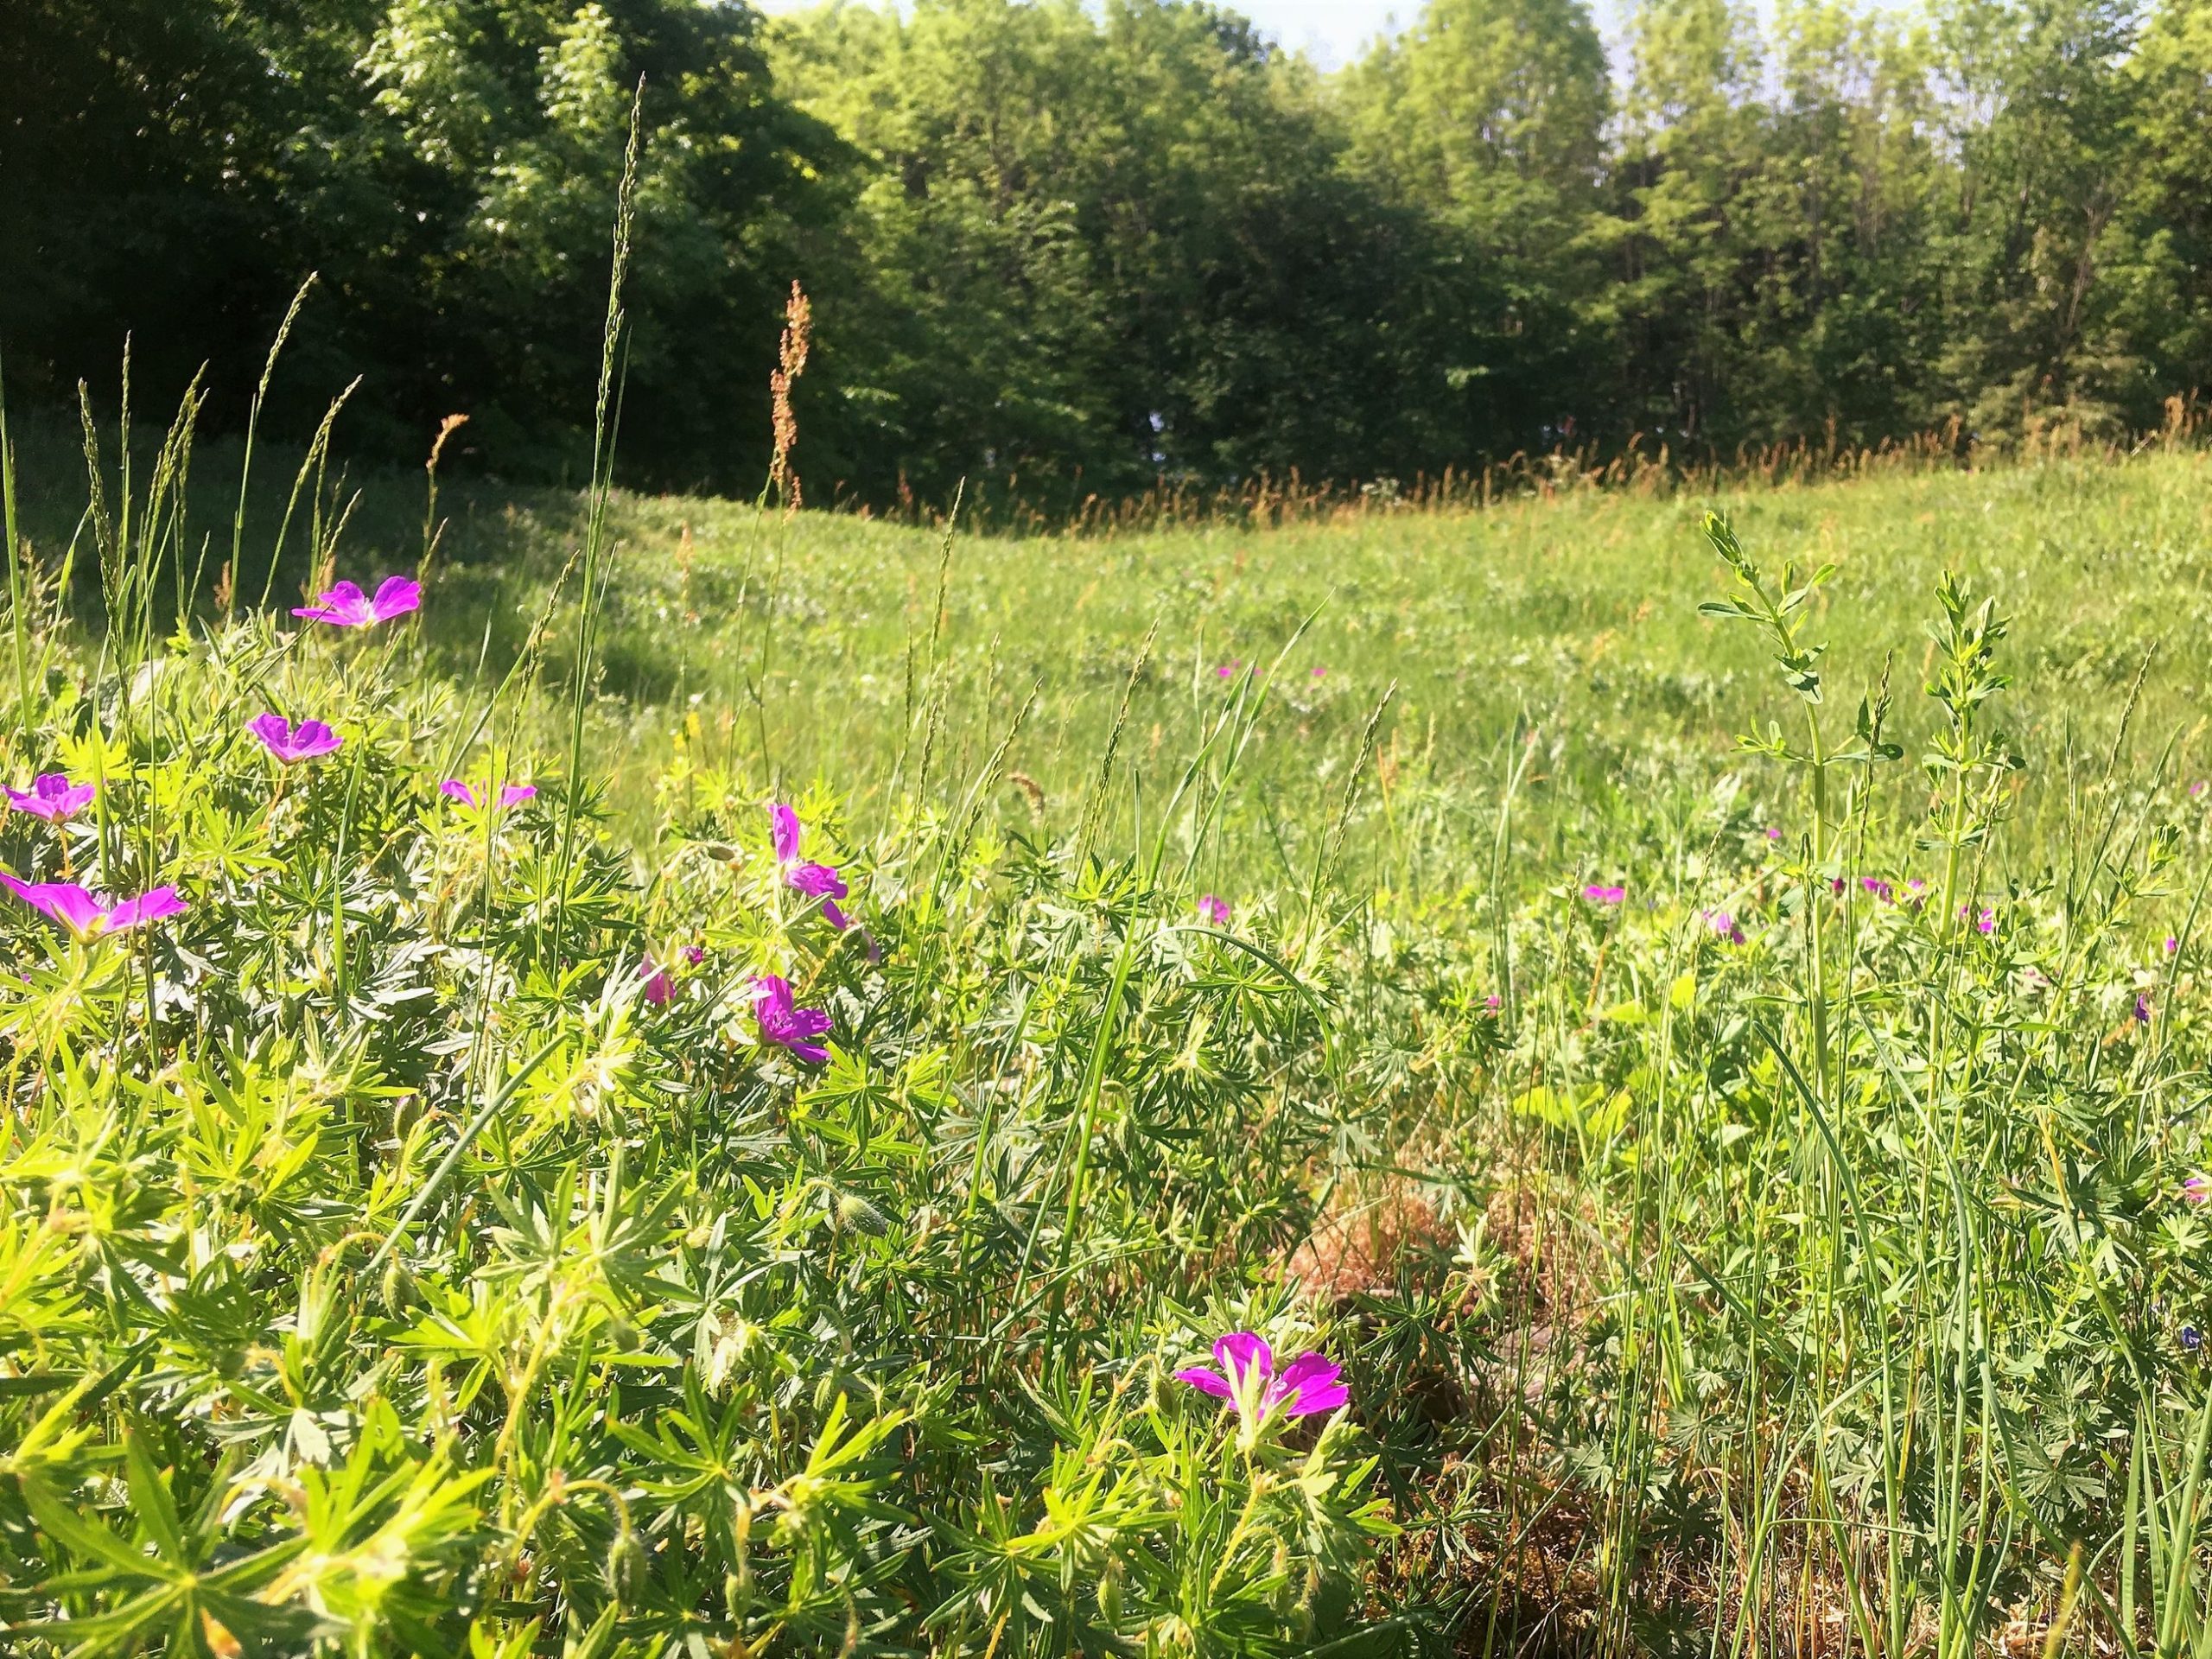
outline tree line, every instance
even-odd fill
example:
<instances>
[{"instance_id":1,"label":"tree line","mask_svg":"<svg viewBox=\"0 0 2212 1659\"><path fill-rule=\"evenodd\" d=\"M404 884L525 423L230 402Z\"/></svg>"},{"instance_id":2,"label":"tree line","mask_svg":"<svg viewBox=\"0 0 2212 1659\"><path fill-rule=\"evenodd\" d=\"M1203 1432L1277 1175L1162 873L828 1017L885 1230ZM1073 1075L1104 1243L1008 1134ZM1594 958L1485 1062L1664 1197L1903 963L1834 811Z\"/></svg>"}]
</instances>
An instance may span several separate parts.
<instances>
[{"instance_id":1,"label":"tree line","mask_svg":"<svg viewBox=\"0 0 2212 1659\"><path fill-rule=\"evenodd\" d=\"M2166 400L2212 383L2212 0L1933 0L1920 12L1853 0L1637 0L1611 52L1584 0L1431 0L1406 32L1325 74L1223 6L1173 0L920 0L908 11L842 3L785 20L693 0L13 0L0 11L0 59L14 68L0 143L0 366L16 400L70 400L79 378L111 388L126 334L142 396L173 394L205 362L213 422L242 420L269 341L304 274L318 272L271 391L270 419L306 427L334 390L363 377L342 429L350 448L419 461L443 416L471 417L448 455L515 479L575 476L586 446L615 197L635 95L643 137L621 423L629 482L751 492L769 466L769 379L791 282L811 297L814 349L790 397L810 500L944 502L963 478L1067 510L1171 480L1217 488L1257 478L1405 479L1558 446L1658 448L1688 460L1785 440L1854 447L1942 427L1993 445L2060 429L2102 439L2158 423Z\"/></svg>"}]
</instances>

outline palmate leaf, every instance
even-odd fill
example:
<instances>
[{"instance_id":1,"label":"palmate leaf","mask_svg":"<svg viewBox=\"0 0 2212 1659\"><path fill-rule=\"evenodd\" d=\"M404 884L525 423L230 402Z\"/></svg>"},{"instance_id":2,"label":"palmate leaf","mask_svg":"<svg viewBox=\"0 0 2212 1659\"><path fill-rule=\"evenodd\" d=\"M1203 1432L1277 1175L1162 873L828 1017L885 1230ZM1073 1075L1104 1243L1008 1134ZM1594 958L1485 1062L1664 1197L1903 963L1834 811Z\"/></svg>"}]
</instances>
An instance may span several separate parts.
<instances>
[{"instance_id":1,"label":"palmate leaf","mask_svg":"<svg viewBox=\"0 0 2212 1659\"><path fill-rule=\"evenodd\" d=\"M71 1655L86 1656L130 1651L156 1629L171 1628L171 1651L204 1652L203 1611L245 1643L291 1643L313 1632L320 1622L302 1610L269 1606L248 1597L267 1584L306 1548L307 1538L297 1535L209 1572L205 1566L222 1541L211 1532L188 1535L159 1471L154 1468L139 1436L132 1433L124 1448L134 1510L146 1523L154 1553L125 1541L104 1524L81 1516L43 1474L28 1471L20 1481L27 1504L44 1535L90 1568L57 1576L48 1588L51 1595L99 1589L129 1595L120 1605L67 1620L26 1624L18 1630L72 1642Z\"/></svg>"}]
</instances>

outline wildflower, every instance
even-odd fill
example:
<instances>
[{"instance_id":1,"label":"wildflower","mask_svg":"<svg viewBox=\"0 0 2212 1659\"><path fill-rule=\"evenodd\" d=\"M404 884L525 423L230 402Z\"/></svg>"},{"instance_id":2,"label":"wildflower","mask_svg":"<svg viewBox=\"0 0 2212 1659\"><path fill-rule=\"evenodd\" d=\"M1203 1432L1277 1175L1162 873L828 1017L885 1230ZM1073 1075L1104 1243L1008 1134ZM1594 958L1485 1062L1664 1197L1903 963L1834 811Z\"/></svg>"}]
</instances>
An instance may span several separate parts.
<instances>
[{"instance_id":1,"label":"wildflower","mask_svg":"<svg viewBox=\"0 0 2212 1659\"><path fill-rule=\"evenodd\" d=\"M296 727L276 713L264 713L248 723L247 728L275 758L287 766L338 750L343 742L324 721L303 720Z\"/></svg>"},{"instance_id":2,"label":"wildflower","mask_svg":"<svg viewBox=\"0 0 2212 1659\"><path fill-rule=\"evenodd\" d=\"M849 920L839 908L836 901L849 895L848 886L833 868L811 862L799 864L786 871L786 883L804 895L820 899L823 917L836 929L842 931L851 925Z\"/></svg>"},{"instance_id":3,"label":"wildflower","mask_svg":"<svg viewBox=\"0 0 2212 1659\"><path fill-rule=\"evenodd\" d=\"M23 901L65 925L79 940L127 930L179 913L188 906L174 887L165 886L119 903L108 903L82 887L73 883L29 883L2 869L0 882Z\"/></svg>"},{"instance_id":4,"label":"wildflower","mask_svg":"<svg viewBox=\"0 0 2212 1659\"><path fill-rule=\"evenodd\" d=\"M696 966L703 963L707 954L703 948L696 945L685 946L683 953L688 964Z\"/></svg>"},{"instance_id":5,"label":"wildflower","mask_svg":"<svg viewBox=\"0 0 2212 1659\"><path fill-rule=\"evenodd\" d=\"M2175 936L2168 935L2164 941L2164 953L2170 956L2176 954L2178 949L2178 941Z\"/></svg>"},{"instance_id":6,"label":"wildflower","mask_svg":"<svg viewBox=\"0 0 2212 1659\"><path fill-rule=\"evenodd\" d=\"M1226 901L1216 895L1207 893L1198 899L1197 907L1201 918L1211 925L1224 927L1229 925L1231 918L1231 908Z\"/></svg>"},{"instance_id":7,"label":"wildflower","mask_svg":"<svg viewBox=\"0 0 2212 1659\"><path fill-rule=\"evenodd\" d=\"M1217 666L1215 671L1217 678L1225 681L1230 679L1243 666L1241 659L1234 659Z\"/></svg>"},{"instance_id":8,"label":"wildflower","mask_svg":"<svg viewBox=\"0 0 2212 1659\"><path fill-rule=\"evenodd\" d=\"M294 616L342 627L365 627L418 609L421 602L421 585L412 579L395 575L383 581L372 600L351 581L340 582L318 597L315 604L293 609Z\"/></svg>"},{"instance_id":9,"label":"wildflower","mask_svg":"<svg viewBox=\"0 0 2212 1659\"><path fill-rule=\"evenodd\" d=\"M2134 1000L2132 1013L2133 1020L2139 1024L2147 1025L2151 1023L2152 1014L2151 1004L2145 995L2139 993Z\"/></svg>"},{"instance_id":10,"label":"wildflower","mask_svg":"<svg viewBox=\"0 0 2212 1659\"><path fill-rule=\"evenodd\" d=\"M1745 941L1745 937L1739 925L1729 912L1723 910L1707 910L1701 912L1703 918L1714 934L1725 942L1742 945Z\"/></svg>"},{"instance_id":11,"label":"wildflower","mask_svg":"<svg viewBox=\"0 0 2212 1659\"><path fill-rule=\"evenodd\" d=\"M1346 1404L1349 1390L1340 1380L1340 1366L1316 1351L1302 1353L1277 1373L1269 1344L1255 1334L1241 1331L1220 1337L1211 1349L1221 1370L1196 1366L1174 1371L1175 1379L1232 1404L1248 1435L1252 1434L1277 1413L1291 1418L1332 1411Z\"/></svg>"},{"instance_id":12,"label":"wildflower","mask_svg":"<svg viewBox=\"0 0 2212 1659\"><path fill-rule=\"evenodd\" d=\"M1993 934L1996 925L1995 912L1993 907L1984 907L1980 912L1975 922L1978 931L1985 935Z\"/></svg>"},{"instance_id":13,"label":"wildflower","mask_svg":"<svg viewBox=\"0 0 2212 1659\"><path fill-rule=\"evenodd\" d=\"M789 864L798 858L802 830L800 823L793 808L785 804L774 804L770 808L773 850L779 863Z\"/></svg>"},{"instance_id":14,"label":"wildflower","mask_svg":"<svg viewBox=\"0 0 2212 1659\"><path fill-rule=\"evenodd\" d=\"M1928 884L1923 878L1911 878L1906 885L1910 903L1917 907L1924 899Z\"/></svg>"},{"instance_id":15,"label":"wildflower","mask_svg":"<svg viewBox=\"0 0 2212 1659\"><path fill-rule=\"evenodd\" d=\"M39 774L28 792L8 788L5 791L10 804L13 809L57 824L65 823L89 804L96 795L96 786L91 783L73 785L64 773Z\"/></svg>"},{"instance_id":16,"label":"wildflower","mask_svg":"<svg viewBox=\"0 0 2212 1659\"><path fill-rule=\"evenodd\" d=\"M647 1002L662 1007L671 1001L674 994L674 984L671 976L649 956L639 963L639 977L645 982L643 994Z\"/></svg>"},{"instance_id":17,"label":"wildflower","mask_svg":"<svg viewBox=\"0 0 2212 1659\"><path fill-rule=\"evenodd\" d=\"M2202 1346L2203 1338L2200 1331L2192 1325L2184 1323L2180 1328L2179 1332L2180 1343L2183 1349L2192 1352L2196 1351Z\"/></svg>"},{"instance_id":18,"label":"wildflower","mask_svg":"<svg viewBox=\"0 0 2212 1659\"><path fill-rule=\"evenodd\" d=\"M1328 671L1325 666L1314 666L1311 671L1311 677L1316 681L1321 680L1326 677Z\"/></svg>"},{"instance_id":19,"label":"wildflower","mask_svg":"<svg viewBox=\"0 0 2212 1659\"><path fill-rule=\"evenodd\" d=\"M1582 890L1583 896L1591 902L1605 906L1620 905L1624 899L1624 888L1618 886L1604 886L1597 884L1588 884Z\"/></svg>"},{"instance_id":20,"label":"wildflower","mask_svg":"<svg viewBox=\"0 0 2212 1659\"><path fill-rule=\"evenodd\" d=\"M2201 1205L2212 1200L2212 1178L2201 1172L2190 1173L2180 1185L2180 1194L2188 1202Z\"/></svg>"},{"instance_id":21,"label":"wildflower","mask_svg":"<svg viewBox=\"0 0 2212 1659\"><path fill-rule=\"evenodd\" d=\"M835 928L842 931L852 924L836 902L849 896L849 887L834 868L815 862L798 862L803 825L791 806L779 803L770 807L772 846L779 863L784 867L785 883L803 895L821 899L822 916Z\"/></svg>"},{"instance_id":22,"label":"wildflower","mask_svg":"<svg viewBox=\"0 0 2212 1659\"><path fill-rule=\"evenodd\" d=\"M1783 831L1778 827L1769 826L1764 831L1766 838L1770 842L1780 842L1783 837Z\"/></svg>"},{"instance_id":23,"label":"wildflower","mask_svg":"<svg viewBox=\"0 0 2212 1659\"><path fill-rule=\"evenodd\" d=\"M1484 998L1484 1006L1489 1012L1496 1013L1502 1009L1502 999L1498 995L1491 994Z\"/></svg>"},{"instance_id":24,"label":"wildflower","mask_svg":"<svg viewBox=\"0 0 2212 1659\"><path fill-rule=\"evenodd\" d=\"M473 809L479 807L480 803L477 791L468 785L458 779L448 779L440 783L440 793ZM503 810L534 798L537 791L534 785L510 784L503 786L500 791L499 804Z\"/></svg>"},{"instance_id":25,"label":"wildflower","mask_svg":"<svg viewBox=\"0 0 2212 1659\"><path fill-rule=\"evenodd\" d=\"M1893 889L1889 882L1878 877L1862 876L1859 882L1860 887L1883 903L1893 902Z\"/></svg>"},{"instance_id":26,"label":"wildflower","mask_svg":"<svg viewBox=\"0 0 2212 1659\"><path fill-rule=\"evenodd\" d=\"M829 1058L827 1048L814 1039L828 1033L832 1022L827 1012L796 1007L790 982L779 976L761 975L753 979L753 1000L756 1020L762 1038L785 1048L796 1057L812 1064L821 1064Z\"/></svg>"},{"instance_id":27,"label":"wildflower","mask_svg":"<svg viewBox=\"0 0 2212 1659\"><path fill-rule=\"evenodd\" d=\"M2191 799L2202 798L2212 783L2201 779L2191 784L2187 792Z\"/></svg>"}]
</instances>

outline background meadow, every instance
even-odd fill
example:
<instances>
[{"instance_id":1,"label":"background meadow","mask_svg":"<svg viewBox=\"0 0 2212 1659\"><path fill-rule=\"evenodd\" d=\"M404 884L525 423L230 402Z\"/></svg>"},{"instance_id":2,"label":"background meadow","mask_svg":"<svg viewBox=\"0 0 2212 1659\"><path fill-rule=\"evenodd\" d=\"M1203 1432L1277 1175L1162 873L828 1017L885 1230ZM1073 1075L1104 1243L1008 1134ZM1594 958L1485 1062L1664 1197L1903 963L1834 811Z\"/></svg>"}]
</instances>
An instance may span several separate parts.
<instances>
[{"instance_id":1,"label":"background meadow","mask_svg":"<svg viewBox=\"0 0 2212 1659\"><path fill-rule=\"evenodd\" d=\"M1081 535L993 536L693 499L441 486L263 442L241 511L242 450L131 442L95 421L91 475L58 427L18 422L14 626L0 681L17 786L56 770L98 786L75 823L8 815L8 868L121 897L173 887L181 912L106 934L11 907L1 1319L0 1614L28 1652L1316 1652L2197 1650L2206 1636L2203 1101L2202 574L2212 495L2190 445L1975 469L1903 461L1851 480L1607 488L1524 480L1479 507L1358 506ZM1216 1398L1179 1378L1235 1331L1338 1367L1344 1396ZM422 608L353 631L290 614L331 580L422 571ZM262 712L330 723L336 750L286 766L245 729ZM823 1052L765 990L818 1014Z\"/></svg>"}]
</instances>

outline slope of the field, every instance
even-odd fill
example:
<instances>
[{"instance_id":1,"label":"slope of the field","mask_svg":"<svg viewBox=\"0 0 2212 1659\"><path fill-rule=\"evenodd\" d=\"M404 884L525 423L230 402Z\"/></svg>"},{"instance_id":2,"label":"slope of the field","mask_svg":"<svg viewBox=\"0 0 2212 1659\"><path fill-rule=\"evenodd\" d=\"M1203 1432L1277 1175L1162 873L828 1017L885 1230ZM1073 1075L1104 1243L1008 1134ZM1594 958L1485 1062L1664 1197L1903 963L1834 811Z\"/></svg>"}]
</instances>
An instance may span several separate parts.
<instances>
[{"instance_id":1,"label":"slope of the field","mask_svg":"<svg viewBox=\"0 0 2212 1659\"><path fill-rule=\"evenodd\" d=\"M1160 774L1175 766L1236 664L1274 664L1290 718L1268 722L1247 766L1291 801L1333 790L1375 706L1394 684L1397 696L1381 731L1388 776L1449 793L1495 781L1517 719L1538 731L1550 783L1595 789L1658 768L1703 780L1735 765L1734 734L1779 711L1758 642L1697 612L1724 584L1697 522L1708 505L1730 512L1751 556L1779 577L1785 561L1838 566L1815 613L1833 701L1872 691L1891 657L1895 728L1910 749L1929 724L1921 696L1936 582L1948 570L2013 620L2002 656L2016 683L2004 710L2018 743L2051 760L2073 740L2101 749L2143 673L2136 731L2183 739L2177 765L2196 763L2197 711L2212 671L2212 457L2183 451L2132 461L1909 474L1670 499L1587 492L1459 513L1373 512L1265 530L1218 524L1093 540L964 538L816 514L789 523L743 505L626 497L604 646L612 772L622 798L660 764L676 703L696 711L709 738L777 773L823 777L865 800L895 775L931 643L941 569L946 586L941 643L953 778L1001 739L1033 690L1036 703L1014 736L1008 765L1036 780L1057 817L1095 772L1142 642L1157 629L1120 752ZM575 529L563 502L462 497L448 534L449 647L472 656L481 615L518 639Z\"/></svg>"}]
</instances>

